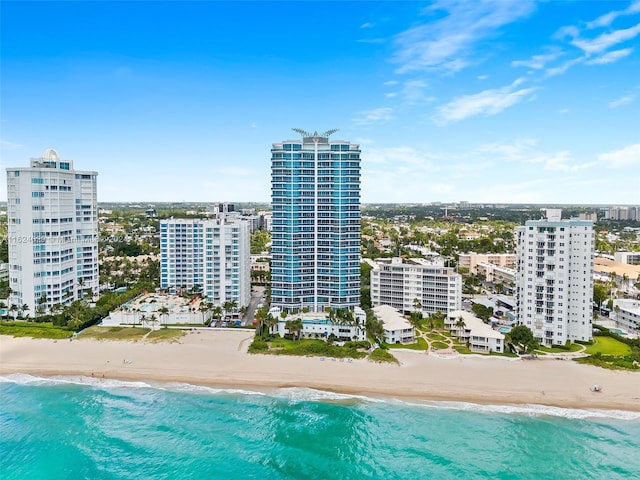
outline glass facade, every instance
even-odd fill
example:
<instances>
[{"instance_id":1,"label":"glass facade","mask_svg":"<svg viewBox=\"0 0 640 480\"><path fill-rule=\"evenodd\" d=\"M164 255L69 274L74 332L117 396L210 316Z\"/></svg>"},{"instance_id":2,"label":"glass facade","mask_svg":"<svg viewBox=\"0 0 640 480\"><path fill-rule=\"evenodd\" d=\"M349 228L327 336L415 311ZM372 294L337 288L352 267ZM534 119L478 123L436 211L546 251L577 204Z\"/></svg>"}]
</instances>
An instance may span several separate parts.
<instances>
[{"instance_id":1,"label":"glass facade","mask_svg":"<svg viewBox=\"0 0 640 480\"><path fill-rule=\"evenodd\" d=\"M343 141L330 141L328 137L310 136L272 145L272 206L273 210L271 279L272 283L272 304L290 312L306 308L312 311L324 311L325 307L340 308L352 308L359 305L360 281L360 146Z\"/></svg>"}]
</instances>

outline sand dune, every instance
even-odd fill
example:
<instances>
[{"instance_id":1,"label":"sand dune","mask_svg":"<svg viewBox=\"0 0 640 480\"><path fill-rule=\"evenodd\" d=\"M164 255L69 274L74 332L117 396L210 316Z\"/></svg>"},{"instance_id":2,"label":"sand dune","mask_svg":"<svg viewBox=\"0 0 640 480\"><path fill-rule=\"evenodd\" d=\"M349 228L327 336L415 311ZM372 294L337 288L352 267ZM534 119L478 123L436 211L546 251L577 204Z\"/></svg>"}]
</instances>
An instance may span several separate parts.
<instances>
[{"instance_id":1,"label":"sand dune","mask_svg":"<svg viewBox=\"0 0 640 480\"><path fill-rule=\"evenodd\" d=\"M547 359L513 361L502 357L480 358L460 356L456 358L445 359L415 351L393 351L402 365L375 364L364 360L344 361L311 357L292 357L246 354L253 334L245 331L189 331L179 344L83 340L61 341L0 337L0 374L27 373L41 375L91 375L98 377L166 382L176 381L207 386L248 387L266 389L297 386L354 394L421 400L442 400L508 404L541 404L561 407L619 409L640 411L640 373L611 371L570 361ZM597 393L589 389L594 384L602 385L602 391Z\"/></svg>"}]
</instances>

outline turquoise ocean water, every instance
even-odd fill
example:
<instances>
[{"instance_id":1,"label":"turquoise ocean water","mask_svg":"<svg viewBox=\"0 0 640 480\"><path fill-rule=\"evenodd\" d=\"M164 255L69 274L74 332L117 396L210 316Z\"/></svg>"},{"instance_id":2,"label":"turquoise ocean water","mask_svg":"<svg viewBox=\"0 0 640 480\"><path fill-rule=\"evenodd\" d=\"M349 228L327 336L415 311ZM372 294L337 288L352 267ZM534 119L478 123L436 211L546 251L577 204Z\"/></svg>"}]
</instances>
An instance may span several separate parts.
<instances>
[{"instance_id":1,"label":"turquoise ocean water","mask_svg":"<svg viewBox=\"0 0 640 480\"><path fill-rule=\"evenodd\" d=\"M225 390L179 384L155 385L77 377L41 378L24 375L0 376L0 476L1 480L27 479L477 479L640 479L640 413L613 411L602 412L531 406L485 406L456 403L413 404L392 400L377 400L298 388L283 389L267 394L245 390Z\"/></svg>"}]
</instances>

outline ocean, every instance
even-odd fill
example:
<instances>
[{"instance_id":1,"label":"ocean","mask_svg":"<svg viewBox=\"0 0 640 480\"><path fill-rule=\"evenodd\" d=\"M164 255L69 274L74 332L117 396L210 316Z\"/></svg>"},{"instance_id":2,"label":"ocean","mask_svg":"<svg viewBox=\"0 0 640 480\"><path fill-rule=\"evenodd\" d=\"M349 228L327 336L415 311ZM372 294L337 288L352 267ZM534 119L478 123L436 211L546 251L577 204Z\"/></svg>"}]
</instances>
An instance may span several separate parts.
<instances>
[{"instance_id":1,"label":"ocean","mask_svg":"<svg viewBox=\"0 0 640 480\"><path fill-rule=\"evenodd\" d=\"M268 393L246 390L220 389L179 384L152 384L78 377L39 378L25 374L0 375L0 479L442 479L640 479L640 413L617 411L593 411L534 406L488 406L463 403L434 402L422 404L345 395L302 388L279 389Z\"/></svg>"}]
</instances>

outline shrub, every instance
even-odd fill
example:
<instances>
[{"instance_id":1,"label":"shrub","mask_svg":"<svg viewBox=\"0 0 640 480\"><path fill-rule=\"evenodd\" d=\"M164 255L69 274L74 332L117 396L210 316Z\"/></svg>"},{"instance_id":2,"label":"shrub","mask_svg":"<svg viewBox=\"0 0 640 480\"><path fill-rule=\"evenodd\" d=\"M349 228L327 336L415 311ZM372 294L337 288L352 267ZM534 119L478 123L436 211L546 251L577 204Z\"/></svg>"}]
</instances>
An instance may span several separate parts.
<instances>
[{"instance_id":1,"label":"shrub","mask_svg":"<svg viewBox=\"0 0 640 480\"><path fill-rule=\"evenodd\" d=\"M269 350L269 345L265 341L258 338L255 338L253 342L249 345L248 350L249 353L257 353L264 352Z\"/></svg>"},{"instance_id":2,"label":"shrub","mask_svg":"<svg viewBox=\"0 0 640 480\"><path fill-rule=\"evenodd\" d=\"M368 357L368 360L373 362L380 363L394 363L399 364L398 360L390 353L386 350L380 348L376 348Z\"/></svg>"}]
</instances>

